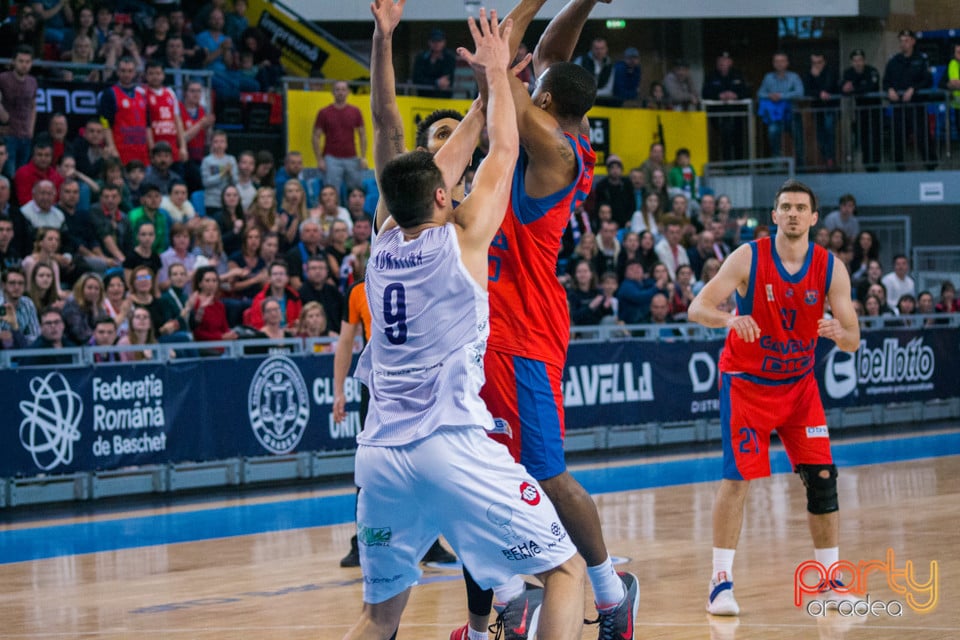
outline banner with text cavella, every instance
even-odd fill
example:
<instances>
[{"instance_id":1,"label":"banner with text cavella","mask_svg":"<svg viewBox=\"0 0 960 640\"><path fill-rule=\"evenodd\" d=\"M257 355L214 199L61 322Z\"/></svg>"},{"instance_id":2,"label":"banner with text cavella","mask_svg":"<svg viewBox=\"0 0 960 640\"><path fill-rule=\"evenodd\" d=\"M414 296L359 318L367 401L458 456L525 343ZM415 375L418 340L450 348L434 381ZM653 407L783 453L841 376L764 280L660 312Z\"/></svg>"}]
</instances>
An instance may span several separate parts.
<instances>
[{"instance_id":1,"label":"banner with text cavella","mask_svg":"<svg viewBox=\"0 0 960 640\"><path fill-rule=\"evenodd\" d=\"M332 355L277 355L261 359L247 358L154 364L100 365L89 368L21 368L0 370L0 417L0 477L113 469L125 466L353 449L359 428L359 383L350 378L346 387L348 418L342 423L332 422L333 384ZM723 341L710 341L577 343L570 346L563 390L567 430L603 426L715 419L719 416L718 360ZM960 396L952 365L960 354L960 333L945 327L920 330L887 330L866 332L856 354L839 352L831 341L819 341L815 371L827 409ZM770 345L771 357L786 361L810 357L786 345Z\"/></svg>"}]
</instances>

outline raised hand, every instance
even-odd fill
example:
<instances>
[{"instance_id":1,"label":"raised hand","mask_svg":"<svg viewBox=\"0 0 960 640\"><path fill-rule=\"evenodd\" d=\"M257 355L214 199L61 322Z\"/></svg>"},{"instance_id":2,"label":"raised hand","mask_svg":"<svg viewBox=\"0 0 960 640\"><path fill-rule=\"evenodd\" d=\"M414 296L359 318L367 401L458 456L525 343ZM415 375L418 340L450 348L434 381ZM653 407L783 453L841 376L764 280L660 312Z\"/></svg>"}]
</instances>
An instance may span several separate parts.
<instances>
[{"instance_id":1,"label":"raised hand","mask_svg":"<svg viewBox=\"0 0 960 640\"><path fill-rule=\"evenodd\" d=\"M487 20L485 9L481 8L479 20L475 21L472 16L468 20L468 25L476 47L476 53L470 53L464 46L457 49L458 54L474 68L507 68L512 58L509 48L509 36L512 29L512 20L508 19L504 24L502 34L499 26L496 9L490 12L490 21Z\"/></svg>"},{"instance_id":2,"label":"raised hand","mask_svg":"<svg viewBox=\"0 0 960 640\"><path fill-rule=\"evenodd\" d=\"M390 36L398 25L402 16L403 10L406 0L375 0L371 5L371 11L374 17L376 30L380 34L384 36Z\"/></svg>"}]
</instances>

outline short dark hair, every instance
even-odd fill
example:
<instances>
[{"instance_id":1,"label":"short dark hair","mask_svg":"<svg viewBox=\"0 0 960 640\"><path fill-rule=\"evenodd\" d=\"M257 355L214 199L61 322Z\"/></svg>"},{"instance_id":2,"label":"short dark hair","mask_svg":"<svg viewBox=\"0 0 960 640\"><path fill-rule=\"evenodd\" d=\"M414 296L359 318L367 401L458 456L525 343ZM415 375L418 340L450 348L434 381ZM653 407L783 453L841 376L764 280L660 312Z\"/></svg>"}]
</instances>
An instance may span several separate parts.
<instances>
[{"instance_id":1,"label":"short dark hair","mask_svg":"<svg viewBox=\"0 0 960 640\"><path fill-rule=\"evenodd\" d=\"M415 143L418 148L427 148L430 127L439 120L446 118L451 118L457 120L458 122L463 120L463 114L458 111L451 109L440 109L434 111L422 120L417 126L416 138Z\"/></svg>"},{"instance_id":2,"label":"short dark hair","mask_svg":"<svg viewBox=\"0 0 960 640\"><path fill-rule=\"evenodd\" d=\"M53 148L53 142L52 138L46 132L39 134L34 138L33 147L32 146L34 152L38 149Z\"/></svg>"},{"instance_id":3,"label":"short dark hair","mask_svg":"<svg viewBox=\"0 0 960 640\"><path fill-rule=\"evenodd\" d=\"M140 191L140 197L142 198L150 193L155 192L159 193L162 191L157 184L150 182L152 183L147 183L141 186Z\"/></svg>"},{"instance_id":4,"label":"short dark hair","mask_svg":"<svg viewBox=\"0 0 960 640\"><path fill-rule=\"evenodd\" d=\"M161 60L157 58L152 58L148 60L145 66L145 70L148 70L152 68L159 68L163 71L164 66Z\"/></svg>"},{"instance_id":5,"label":"short dark hair","mask_svg":"<svg viewBox=\"0 0 960 640\"><path fill-rule=\"evenodd\" d=\"M856 199L854 195L848 193L843 195L839 199L839 203L841 206L848 203L852 203L856 206Z\"/></svg>"},{"instance_id":6,"label":"short dark hair","mask_svg":"<svg viewBox=\"0 0 960 640\"><path fill-rule=\"evenodd\" d=\"M22 268L17 266L11 266L2 271L2 281L5 285L7 283L9 275L14 274L18 274L24 277L25 282L26 280L26 276Z\"/></svg>"},{"instance_id":7,"label":"short dark hair","mask_svg":"<svg viewBox=\"0 0 960 640\"><path fill-rule=\"evenodd\" d=\"M49 315L57 315L63 321L63 314L61 310L56 307L52 306L47 306L41 310L37 317L41 319Z\"/></svg>"},{"instance_id":8,"label":"short dark hair","mask_svg":"<svg viewBox=\"0 0 960 640\"><path fill-rule=\"evenodd\" d=\"M104 324L110 324L116 329L117 325L116 321L111 317L107 315L99 315L94 321L94 327Z\"/></svg>"},{"instance_id":9,"label":"short dark hair","mask_svg":"<svg viewBox=\"0 0 960 640\"><path fill-rule=\"evenodd\" d=\"M774 210L778 205L780 195L784 193L806 193L810 199L811 209L814 213L819 211L817 197L811 187L795 179L790 179L783 183L776 193L774 200Z\"/></svg>"},{"instance_id":10,"label":"short dark hair","mask_svg":"<svg viewBox=\"0 0 960 640\"><path fill-rule=\"evenodd\" d=\"M35 50L30 45L22 44L17 46L15 50L15 57L22 54L26 55L30 55L32 58L36 56Z\"/></svg>"},{"instance_id":11,"label":"short dark hair","mask_svg":"<svg viewBox=\"0 0 960 640\"><path fill-rule=\"evenodd\" d=\"M582 118L593 106L596 98L597 86L593 75L579 64L568 62L559 62L550 66L543 78L543 90L550 92L553 103L557 105L557 115L564 118Z\"/></svg>"},{"instance_id":12,"label":"short dark hair","mask_svg":"<svg viewBox=\"0 0 960 640\"><path fill-rule=\"evenodd\" d=\"M268 265L267 269L267 273L271 274L273 269L276 267L282 267L286 272L289 276L289 267L286 261L277 259L273 261Z\"/></svg>"},{"instance_id":13,"label":"short dark hair","mask_svg":"<svg viewBox=\"0 0 960 640\"><path fill-rule=\"evenodd\" d=\"M380 191L391 215L400 227L409 228L425 223L432 218L434 197L435 190L444 186L442 173L435 163L431 153L424 151L414 151L402 155L390 161L383 169L380 180Z\"/></svg>"},{"instance_id":14,"label":"short dark hair","mask_svg":"<svg viewBox=\"0 0 960 640\"><path fill-rule=\"evenodd\" d=\"M217 275L219 280L219 275L215 267L211 265L208 265L197 268L193 277L193 291L199 291L200 284L207 273L212 272Z\"/></svg>"}]
</instances>

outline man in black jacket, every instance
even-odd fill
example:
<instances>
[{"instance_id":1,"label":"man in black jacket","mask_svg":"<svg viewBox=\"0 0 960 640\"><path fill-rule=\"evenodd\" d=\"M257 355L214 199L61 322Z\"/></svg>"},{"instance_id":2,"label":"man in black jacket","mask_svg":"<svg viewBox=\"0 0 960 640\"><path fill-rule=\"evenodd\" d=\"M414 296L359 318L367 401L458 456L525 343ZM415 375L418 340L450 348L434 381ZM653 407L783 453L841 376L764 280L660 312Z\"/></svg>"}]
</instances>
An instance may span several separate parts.
<instances>
[{"instance_id":1,"label":"man in black jacket","mask_svg":"<svg viewBox=\"0 0 960 640\"><path fill-rule=\"evenodd\" d=\"M886 65L883 81L883 88L893 108L894 159L898 171L904 171L904 150L909 136L913 135L919 152L929 170L935 169L937 158L936 143L930 134L926 119L926 107L923 96L918 95L918 91L932 87L932 77L929 70L929 61L925 53L915 51L916 39L914 33L909 30L904 30L899 33L900 53L894 55Z\"/></svg>"}]
</instances>

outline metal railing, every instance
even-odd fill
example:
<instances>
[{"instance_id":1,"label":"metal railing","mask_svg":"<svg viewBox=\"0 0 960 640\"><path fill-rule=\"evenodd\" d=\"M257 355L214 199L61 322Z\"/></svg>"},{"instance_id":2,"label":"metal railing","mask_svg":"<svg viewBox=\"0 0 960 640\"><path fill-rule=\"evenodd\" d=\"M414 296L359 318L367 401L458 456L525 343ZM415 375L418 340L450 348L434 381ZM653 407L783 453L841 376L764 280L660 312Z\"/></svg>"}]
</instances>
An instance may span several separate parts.
<instances>
[{"instance_id":1,"label":"metal railing","mask_svg":"<svg viewBox=\"0 0 960 640\"><path fill-rule=\"evenodd\" d=\"M249 339L225 341L160 343L135 345L91 346L54 349L25 349L0 351L0 369L5 368L55 365L59 367L85 367L103 364L118 364L118 361L105 361L102 357L117 354L137 352L150 354L144 361L154 363L166 363L174 359L178 362L219 358L261 357L266 354L278 353L295 354L312 353L318 345L322 348L336 343L337 338L321 337L317 338Z\"/></svg>"},{"instance_id":2,"label":"metal railing","mask_svg":"<svg viewBox=\"0 0 960 640\"><path fill-rule=\"evenodd\" d=\"M89 63L81 63L41 60L35 60L31 65L35 68L57 70L71 72L72 78L61 77L56 79L69 82L86 82L85 76L94 71L115 73L116 66L112 65ZM178 77L182 76L185 80L202 82L208 92L212 89L212 79L214 72L206 70L192 69L164 69L168 79L172 77ZM0 67L12 64L13 60L9 58L0 58ZM115 78L108 78L105 82L115 81Z\"/></svg>"},{"instance_id":3,"label":"metal railing","mask_svg":"<svg viewBox=\"0 0 960 640\"><path fill-rule=\"evenodd\" d=\"M915 287L917 292L928 290L937 298L943 282L950 281L956 286L960 286L960 246L923 246L912 248L912 274L915 281Z\"/></svg>"}]
</instances>

